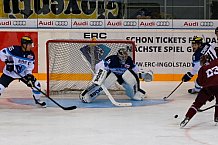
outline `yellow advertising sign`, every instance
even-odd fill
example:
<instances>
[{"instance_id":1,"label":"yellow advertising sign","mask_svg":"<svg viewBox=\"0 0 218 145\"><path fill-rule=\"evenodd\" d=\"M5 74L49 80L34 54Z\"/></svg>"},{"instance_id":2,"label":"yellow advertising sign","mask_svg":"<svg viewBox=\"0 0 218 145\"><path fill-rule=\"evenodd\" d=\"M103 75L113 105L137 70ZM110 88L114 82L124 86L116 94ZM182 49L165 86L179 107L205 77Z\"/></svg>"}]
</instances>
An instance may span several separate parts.
<instances>
[{"instance_id":1,"label":"yellow advertising sign","mask_svg":"<svg viewBox=\"0 0 218 145\"><path fill-rule=\"evenodd\" d=\"M109 1L105 2L104 0L89 1L75 0L2 0L0 3L1 10L0 11L0 17L3 18L20 18L18 19L26 18L33 19L42 18L46 18L69 19L73 19L77 18L84 19L97 19L112 18L110 19L118 18L122 18L123 16L122 12L123 4L119 2L115 2Z\"/></svg>"}]
</instances>

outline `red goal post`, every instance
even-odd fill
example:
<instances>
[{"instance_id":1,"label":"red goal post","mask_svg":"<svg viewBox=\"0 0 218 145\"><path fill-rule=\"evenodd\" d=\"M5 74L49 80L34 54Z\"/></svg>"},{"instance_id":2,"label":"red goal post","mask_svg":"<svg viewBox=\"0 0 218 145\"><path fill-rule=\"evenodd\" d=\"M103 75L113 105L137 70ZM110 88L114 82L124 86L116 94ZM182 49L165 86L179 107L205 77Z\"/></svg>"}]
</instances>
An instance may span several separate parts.
<instances>
[{"instance_id":1,"label":"red goal post","mask_svg":"<svg viewBox=\"0 0 218 145\"><path fill-rule=\"evenodd\" d=\"M99 60L99 56L103 53L101 49L104 48L108 48L111 50L107 56L113 55L117 54L117 51L121 48L126 48L130 57L131 56L134 62L135 60L135 44L133 41L123 40L94 40L96 41L90 40L75 40L57 39L55 40L48 40L46 44L46 49L47 71L47 91L49 95L80 92L86 88L90 82L92 78L92 73L89 66L87 64L83 59L81 55L83 55L80 49L88 49L87 54L91 61L91 67L94 68L94 66ZM124 89L118 85L114 85L109 90L117 91L121 91ZM92 48L96 49L94 53L92 53Z\"/></svg>"}]
</instances>

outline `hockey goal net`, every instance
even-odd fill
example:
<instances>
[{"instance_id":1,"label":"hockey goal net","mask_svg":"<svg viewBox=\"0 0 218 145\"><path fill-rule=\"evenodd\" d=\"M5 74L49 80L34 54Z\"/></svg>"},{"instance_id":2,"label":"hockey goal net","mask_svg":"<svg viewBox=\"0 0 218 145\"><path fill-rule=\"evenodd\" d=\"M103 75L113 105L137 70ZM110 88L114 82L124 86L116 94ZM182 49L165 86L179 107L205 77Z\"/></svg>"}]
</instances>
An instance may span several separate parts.
<instances>
[{"instance_id":1,"label":"hockey goal net","mask_svg":"<svg viewBox=\"0 0 218 145\"><path fill-rule=\"evenodd\" d=\"M135 43L131 41L123 40L110 40L102 41L94 40L96 41L90 40L50 40L46 42L47 60L47 91L49 95L53 95L67 93L67 94L76 92L78 93L85 89L89 84L91 80L93 75L91 69L94 69L95 64L99 62L102 59L110 55L115 55L120 48L126 48L129 55L135 60ZM117 84L108 89L113 92L118 91L122 92L123 88ZM85 58L88 61L84 61Z\"/></svg>"}]
</instances>

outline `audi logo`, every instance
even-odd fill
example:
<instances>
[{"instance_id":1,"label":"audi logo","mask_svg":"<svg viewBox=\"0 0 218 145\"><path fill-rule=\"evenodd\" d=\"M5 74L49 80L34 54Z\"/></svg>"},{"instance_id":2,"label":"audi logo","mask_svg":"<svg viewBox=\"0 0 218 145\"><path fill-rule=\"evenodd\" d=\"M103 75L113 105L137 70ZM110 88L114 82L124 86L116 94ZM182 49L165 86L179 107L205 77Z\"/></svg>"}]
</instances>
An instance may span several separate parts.
<instances>
[{"instance_id":1,"label":"audi logo","mask_svg":"<svg viewBox=\"0 0 218 145\"><path fill-rule=\"evenodd\" d=\"M204 22L200 22L200 26L207 26L205 27L209 26L213 26L214 25L213 22L205 21Z\"/></svg>"},{"instance_id":2,"label":"audi logo","mask_svg":"<svg viewBox=\"0 0 218 145\"><path fill-rule=\"evenodd\" d=\"M68 21L55 21L55 25L58 26L67 26L68 25Z\"/></svg>"},{"instance_id":3,"label":"audi logo","mask_svg":"<svg viewBox=\"0 0 218 145\"><path fill-rule=\"evenodd\" d=\"M124 21L123 24L125 26L136 26L137 24L137 22L133 21Z\"/></svg>"},{"instance_id":4,"label":"audi logo","mask_svg":"<svg viewBox=\"0 0 218 145\"><path fill-rule=\"evenodd\" d=\"M13 21L13 25L16 26L26 26L26 21Z\"/></svg>"},{"instance_id":5,"label":"audi logo","mask_svg":"<svg viewBox=\"0 0 218 145\"><path fill-rule=\"evenodd\" d=\"M158 26L169 26L170 24L170 22L168 21L157 21L156 24Z\"/></svg>"},{"instance_id":6,"label":"audi logo","mask_svg":"<svg viewBox=\"0 0 218 145\"><path fill-rule=\"evenodd\" d=\"M101 21L90 21L89 24L90 22L90 26L103 26L103 22Z\"/></svg>"}]
</instances>

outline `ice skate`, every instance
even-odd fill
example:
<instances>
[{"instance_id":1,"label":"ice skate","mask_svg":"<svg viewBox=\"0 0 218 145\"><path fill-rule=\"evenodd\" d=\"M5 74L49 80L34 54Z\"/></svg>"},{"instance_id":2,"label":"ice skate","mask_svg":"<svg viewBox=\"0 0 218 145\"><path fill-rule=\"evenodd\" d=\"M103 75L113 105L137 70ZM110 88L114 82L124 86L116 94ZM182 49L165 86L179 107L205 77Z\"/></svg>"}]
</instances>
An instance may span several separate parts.
<instances>
[{"instance_id":1,"label":"ice skate","mask_svg":"<svg viewBox=\"0 0 218 145\"><path fill-rule=\"evenodd\" d=\"M199 91L197 91L194 87L193 89L189 89L188 92L188 93L193 94L199 93Z\"/></svg>"},{"instance_id":2,"label":"ice skate","mask_svg":"<svg viewBox=\"0 0 218 145\"><path fill-rule=\"evenodd\" d=\"M182 128L185 127L187 123L188 123L190 119L187 117L180 123L180 127Z\"/></svg>"},{"instance_id":3,"label":"ice skate","mask_svg":"<svg viewBox=\"0 0 218 145\"><path fill-rule=\"evenodd\" d=\"M218 123L218 117L214 117L214 122Z\"/></svg>"},{"instance_id":4,"label":"ice skate","mask_svg":"<svg viewBox=\"0 0 218 145\"><path fill-rule=\"evenodd\" d=\"M34 95L33 97L35 101L35 104L43 108L46 108L46 103L43 101L39 99L36 99Z\"/></svg>"}]
</instances>

